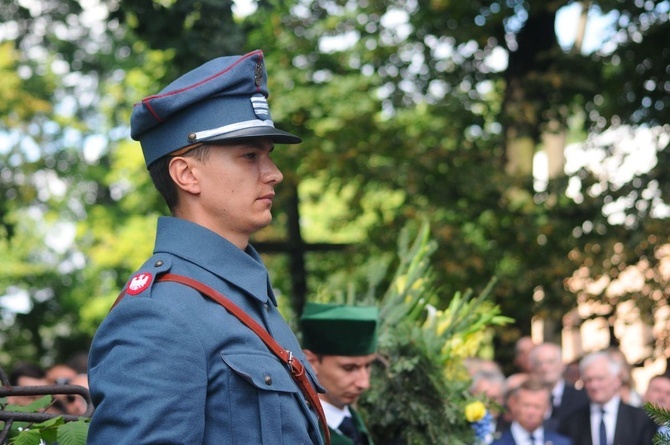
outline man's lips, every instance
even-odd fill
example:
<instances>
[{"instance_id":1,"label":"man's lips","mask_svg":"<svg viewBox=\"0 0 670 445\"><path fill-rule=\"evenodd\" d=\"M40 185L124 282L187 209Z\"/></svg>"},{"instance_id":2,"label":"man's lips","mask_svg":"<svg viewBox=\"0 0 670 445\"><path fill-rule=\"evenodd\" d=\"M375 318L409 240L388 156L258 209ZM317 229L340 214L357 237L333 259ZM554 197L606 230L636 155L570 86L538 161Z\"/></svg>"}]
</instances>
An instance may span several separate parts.
<instances>
[{"instance_id":1,"label":"man's lips","mask_svg":"<svg viewBox=\"0 0 670 445\"><path fill-rule=\"evenodd\" d=\"M268 193L258 198L258 200L267 201L272 202L274 198L275 194L276 193Z\"/></svg>"},{"instance_id":2,"label":"man's lips","mask_svg":"<svg viewBox=\"0 0 670 445\"><path fill-rule=\"evenodd\" d=\"M358 399L362 394L363 393L348 393L344 395L346 396L345 397L352 400Z\"/></svg>"}]
</instances>

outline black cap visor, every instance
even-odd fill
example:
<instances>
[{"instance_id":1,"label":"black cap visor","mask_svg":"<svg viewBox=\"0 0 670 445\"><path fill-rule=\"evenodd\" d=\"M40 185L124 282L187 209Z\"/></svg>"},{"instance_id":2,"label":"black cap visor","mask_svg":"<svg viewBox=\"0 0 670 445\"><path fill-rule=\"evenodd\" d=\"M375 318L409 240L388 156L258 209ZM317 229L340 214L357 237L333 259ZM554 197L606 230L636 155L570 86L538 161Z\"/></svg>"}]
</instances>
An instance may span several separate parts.
<instances>
[{"instance_id":1,"label":"black cap visor","mask_svg":"<svg viewBox=\"0 0 670 445\"><path fill-rule=\"evenodd\" d=\"M204 143L210 143L220 141L226 141L265 137L270 138L273 142L283 144L297 144L302 142L302 139L290 133L268 126L263 126L261 127L252 127L233 131L223 134L201 139L200 141Z\"/></svg>"}]
</instances>

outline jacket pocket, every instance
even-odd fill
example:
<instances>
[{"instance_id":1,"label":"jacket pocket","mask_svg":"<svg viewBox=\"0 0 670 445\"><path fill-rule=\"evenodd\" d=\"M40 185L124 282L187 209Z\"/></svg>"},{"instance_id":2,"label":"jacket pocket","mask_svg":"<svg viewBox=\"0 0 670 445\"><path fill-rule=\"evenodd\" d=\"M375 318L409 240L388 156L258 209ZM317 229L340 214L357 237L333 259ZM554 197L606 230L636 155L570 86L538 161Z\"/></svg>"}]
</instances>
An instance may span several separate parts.
<instances>
[{"instance_id":1,"label":"jacket pocket","mask_svg":"<svg viewBox=\"0 0 670 445\"><path fill-rule=\"evenodd\" d=\"M221 358L230 371L228 380L231 409L238 414L239 421L233 422L232 427L233 443L275 444L286 443L301 443L305 438L295 434L301 430L303 435L308 429L309 422L299 401L299 389L285 366L273 355L267 352L255 351L257 352L221 352Z\"/></svg>"},{"instance_id":2,"label":"jacket pocket","mask_svg":"<svg viewBox=\"0 0 670 445\"><path fill-rule=\"evenodd\" d=\"M299 391L287 368L274 356L267 353L257 352L252 353L221 353L222 360L241 378L246 381L260 391L273 391L293 393Z\"/></svg>"}]
</instances>

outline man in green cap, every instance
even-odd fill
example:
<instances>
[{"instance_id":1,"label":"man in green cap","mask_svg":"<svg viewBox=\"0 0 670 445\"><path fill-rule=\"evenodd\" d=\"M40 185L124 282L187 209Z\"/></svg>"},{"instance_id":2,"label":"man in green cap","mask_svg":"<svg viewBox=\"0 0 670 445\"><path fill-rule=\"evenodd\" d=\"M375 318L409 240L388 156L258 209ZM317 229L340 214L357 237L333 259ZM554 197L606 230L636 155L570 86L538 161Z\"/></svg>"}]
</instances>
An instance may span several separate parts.
<instances>
[{"instance_id":1,"label":"man in green cap","mask_svg":"<svg viewBox=\"0 0 670 445\"><path fill-rule=\"evenodd\" d=\"M331 445L373 445L372 441L360 415L353 407L363 392L368 388L372 363L376 360L378 312L377 307L307 303L300 321L302 333L302 344L307 359L313 368L321 384L326 390L326 394L319 394L330 431Z\"/></svg>"}]
</instances>

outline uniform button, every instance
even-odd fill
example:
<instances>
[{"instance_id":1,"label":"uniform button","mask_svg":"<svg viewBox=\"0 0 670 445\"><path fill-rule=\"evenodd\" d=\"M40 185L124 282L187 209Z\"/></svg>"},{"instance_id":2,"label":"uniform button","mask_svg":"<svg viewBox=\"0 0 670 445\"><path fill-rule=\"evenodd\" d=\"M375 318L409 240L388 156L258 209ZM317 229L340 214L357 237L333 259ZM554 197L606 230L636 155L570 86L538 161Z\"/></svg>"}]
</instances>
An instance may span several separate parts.
<instances>
[{"instance_id":1,"label":"uniform button","mask_svg":"<svg viewBox=\"0 0 670 445\"><path fill-rule=\"evenodd\" d=\"M165 263L161 260L157 260L154 265L155 267L159 267L163 265Z\"/></svg>"},{"instance_id":2,"label":"uniform button","mask_svg":"<svg viewBox=\"0 0 670 445\"><path fill-rule=\"evenodd\" d=\"M271 376L266 374L264 378L265 383L269 386L272 385L272 380Z\"/></svg>"},{"instance_id":3,"label":"uniform button","mask_svg":"<svg viewBox=\"0 0 670 445\"><path fill-rule=\"evenodd\" d=\"M312 405L309 400L305 399L305 404L306 402L307 407L311 409L312 407Z\"/></svg>"},{"instance_id":4,"label":"uniform button","mask_svg":"<svg viewBox=\"0 0 670 445\"><path fill-rule=\"evenodd\" d=\"M268 303L264 303L265 310L268 312L270 311L270 305Z\"/></svg>"}]
</instances>

